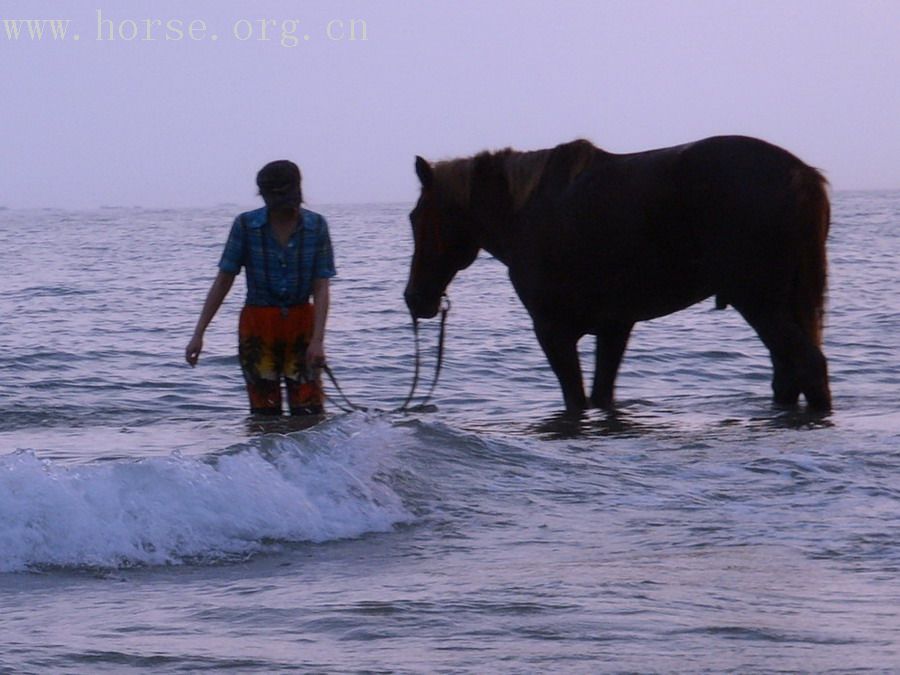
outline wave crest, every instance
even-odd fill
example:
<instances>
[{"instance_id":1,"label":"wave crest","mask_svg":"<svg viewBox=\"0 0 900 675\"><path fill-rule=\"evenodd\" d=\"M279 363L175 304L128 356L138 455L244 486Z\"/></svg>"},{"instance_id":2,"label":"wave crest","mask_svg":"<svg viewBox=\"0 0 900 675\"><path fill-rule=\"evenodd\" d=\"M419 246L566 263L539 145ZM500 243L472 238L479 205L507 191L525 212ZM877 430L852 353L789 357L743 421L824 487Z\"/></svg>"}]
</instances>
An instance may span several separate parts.
<instances>
[{"instance_id":1,"label":"wave crest","mask_svg":"<svg viewBox=\"0 0 900 675\"><path fill-rule=\"evenodd\" d=\"M286 435L268 435L209 456L187 457L175 453L170 456L66 466L40 459L33 452L23 451L0 458L0 571L5 572L52 567L118 567L226 560L276 548L280 542L322 542L384 531L413 518L385 478L401 430L384 423L355 416L324 424L309 432Z\"/></svg>"}]
</instances>

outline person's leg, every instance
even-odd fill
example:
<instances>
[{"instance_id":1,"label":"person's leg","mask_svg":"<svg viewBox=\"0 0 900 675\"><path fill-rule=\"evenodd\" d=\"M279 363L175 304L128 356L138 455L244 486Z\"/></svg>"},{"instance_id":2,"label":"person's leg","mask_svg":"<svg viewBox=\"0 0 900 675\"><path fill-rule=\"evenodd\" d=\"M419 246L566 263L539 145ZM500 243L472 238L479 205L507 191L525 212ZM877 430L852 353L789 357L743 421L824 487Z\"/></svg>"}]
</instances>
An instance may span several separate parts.
<instances>
[{"instance_id":1,"label":"person's leg","mask_svg":"<svg viewBox=\"0 0 900 675\"><path fill-rule=\"evenodd\" d=\"M278 327L276 322L281 317L278 308L248 306L242 309L239 326L239 358L247 389L251 413L265 415L281 415L281 399L277 335Z\"/></svg>"},{"instance_id":2,"label":"person's leg","mask_svg":"<svg viewBox=\"0 0 900 675\"><path fill-rule=\"evenodd\" d=\"M286 349L284 367L284 373L288 395L288 404L292 415L322 414L324 410L324 395L318 369L314 372L306 363L306 350L313 331L314 319L314 305L307 304L291 308L286 319Z\"/></svg>"}]
</instances>

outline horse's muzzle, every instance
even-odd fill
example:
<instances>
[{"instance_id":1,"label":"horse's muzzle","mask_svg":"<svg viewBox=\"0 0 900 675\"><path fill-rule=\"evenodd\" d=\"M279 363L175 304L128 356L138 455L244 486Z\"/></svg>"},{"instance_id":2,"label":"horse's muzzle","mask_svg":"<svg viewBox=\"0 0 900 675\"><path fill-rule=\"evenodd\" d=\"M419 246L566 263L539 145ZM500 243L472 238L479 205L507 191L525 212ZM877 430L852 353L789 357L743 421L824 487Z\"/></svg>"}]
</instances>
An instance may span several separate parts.
<instances>
[{"instance_id":1,"label":"horse's muzzle","mask_svg":"<svg viewBox=\"0 0 900 675\"><path fill-rule=\"evenodd\" d=\"M404 298L411 315L415 318L429 319L435 317L440 309L441 298L439 297L432 302L426 300L417 292L407 290L404 294Z\"/></svg>"}]
</instances>

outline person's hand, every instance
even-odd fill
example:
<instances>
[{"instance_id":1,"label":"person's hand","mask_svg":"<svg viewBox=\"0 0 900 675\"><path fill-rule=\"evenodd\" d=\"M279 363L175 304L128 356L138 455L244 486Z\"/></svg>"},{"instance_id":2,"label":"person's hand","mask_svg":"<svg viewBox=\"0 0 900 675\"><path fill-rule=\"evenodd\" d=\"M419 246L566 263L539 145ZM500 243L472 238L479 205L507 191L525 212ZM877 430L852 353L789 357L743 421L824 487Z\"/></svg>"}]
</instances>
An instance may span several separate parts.
<instances>
[{"instance_id":1,"label":"person's hand","mask_svg":"<svg viewBox=\"0 0 900 675\"><path fill-rule=\"evenodd\" d=\"M321 368L326 364L323 340L317 340L313 339L309 344L306 351L306 362L307 368L316 370Z\"/></svg>"},{"instance_id":2,"label":"person's hand","mask_svg":"<svg viewBox=\"0 0 900 675\"><path fill-rule=\"evenodd\" d=\"M185 352L185 356L187 363L193 367L197 364L199 356L203 347L203 342L202 337L194 336L187 345Z\"/></svg>"}]
</instances>

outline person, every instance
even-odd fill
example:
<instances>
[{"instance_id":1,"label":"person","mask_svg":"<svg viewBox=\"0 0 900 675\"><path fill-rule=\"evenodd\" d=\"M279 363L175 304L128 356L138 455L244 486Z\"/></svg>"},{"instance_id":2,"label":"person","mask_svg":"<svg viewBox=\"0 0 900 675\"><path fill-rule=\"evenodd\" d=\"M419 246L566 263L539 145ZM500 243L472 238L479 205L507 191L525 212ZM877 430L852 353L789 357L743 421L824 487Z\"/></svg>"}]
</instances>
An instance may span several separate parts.
<instances>
[{"instance_id":1,"label":"person","mask_svg":"<svg viewBox=\"0 0 900 675\"><path fill-rule=\"evenodd\" d=\"M234 221L218 266L219 271L209 290L194 332L185 352L186 362L195 367L202 349L204 333L230 290L236 276L244 267L248 294L239 319L239 356L252 414L279 416L282 412L281 379L284 383L291 415L322 414L324 399L319 370L325 363L324 339L330 299L329 281L336 273L327 223L321 215L302 207L301 173L297 165L287 159L267 163L259 172L256 181L265 206L239 215Z\"/></svg>"}]
</instances>

